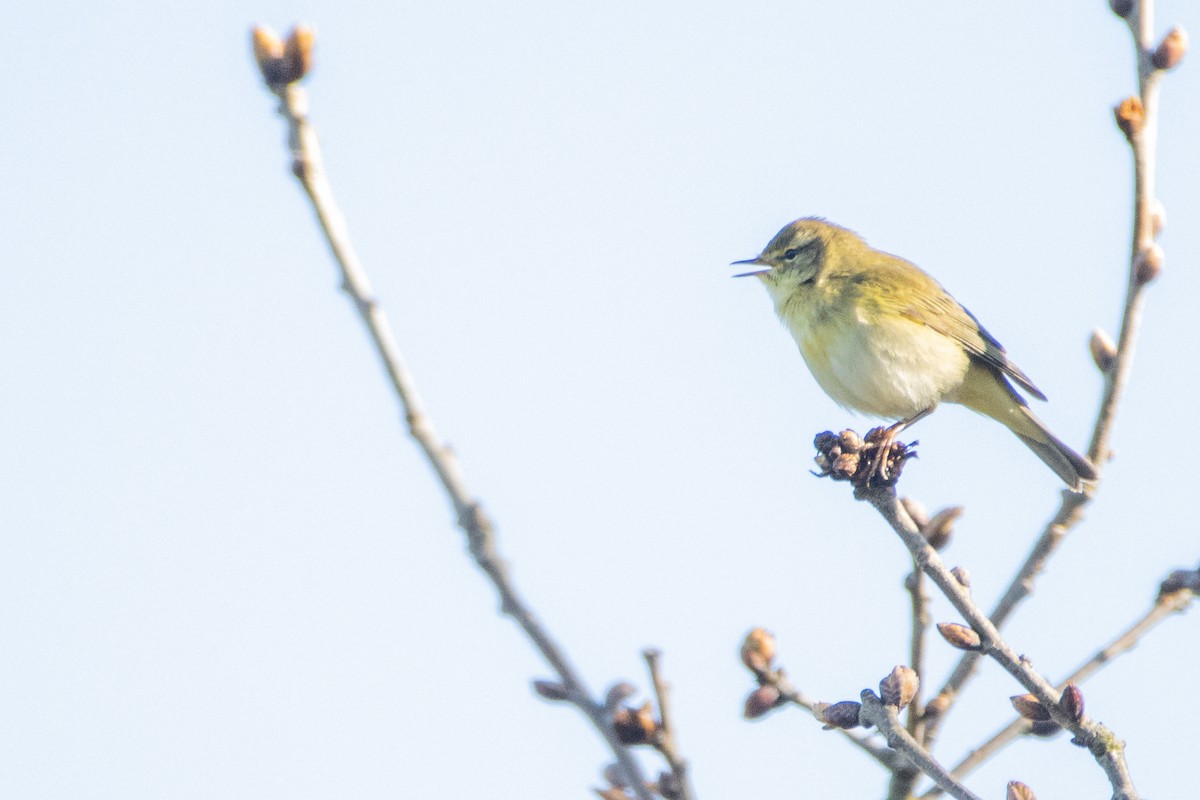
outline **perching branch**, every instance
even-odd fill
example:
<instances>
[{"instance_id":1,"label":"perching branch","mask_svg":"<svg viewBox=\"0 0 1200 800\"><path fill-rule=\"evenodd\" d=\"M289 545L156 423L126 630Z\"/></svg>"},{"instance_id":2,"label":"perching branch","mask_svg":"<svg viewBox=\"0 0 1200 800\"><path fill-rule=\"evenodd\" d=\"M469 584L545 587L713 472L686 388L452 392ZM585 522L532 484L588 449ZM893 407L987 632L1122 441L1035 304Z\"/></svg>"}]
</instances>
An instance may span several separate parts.
<instances>
[{"instance_id":1,"label":"perching branch","mask_svg":"<svg viewBox=\"0 0 1200 800\"><path fill-rule=\"evenodd\" d=\"M332 188L325 174L316 133L308 118L307 94L297 83L311 68L314 37L310 28L298 27L284 44L269 29L257 28L252 32L255 56L268 87L279 99L278 112L286 122L292 170L309 198L343 278L342 286L363 322L394 388L410 433L441 482L475 562L493 584L499 598L501 611L516 622L561 681L561 699L579 708L605 740L619 763L626 784L640 800L652 800L638 765L627 747L616 739L610 711L594 698L560 647L518 593L509 576L507 565L496 549L493 523L467 487L455 456L438 435L422 403L389 324L372 291L364 269L353 248L344 217L334 200Z\"/></svg>"}]
</instances>

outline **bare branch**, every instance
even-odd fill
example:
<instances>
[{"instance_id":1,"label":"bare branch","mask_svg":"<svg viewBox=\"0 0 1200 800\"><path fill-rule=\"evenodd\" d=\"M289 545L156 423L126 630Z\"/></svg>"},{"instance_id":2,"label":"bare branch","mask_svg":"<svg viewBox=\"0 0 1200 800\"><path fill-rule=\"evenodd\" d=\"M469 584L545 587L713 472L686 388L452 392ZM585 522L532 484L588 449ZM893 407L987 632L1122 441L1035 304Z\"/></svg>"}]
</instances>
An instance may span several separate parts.
<instances>
[{"instance_id":1,"label":"bare branch","mask_svg":"<svg viewBox=\"0 0 1200 800\"><path fill-rule=\"evenodd\" d=\"M1159 86L1163 71L1177 65L1186 47L1186 35L1176 27L1156 49L1153 40L1153 0L1132 1L1112 8L1128 21L1135 48L1138 86L1138 96L1126 100L1117 108L1117 120L1131 147L1134 165L1133 228L1125 304L1115 352L1092 341L1093 356L1104 377L1104 387L1088 451L1088 458L1101 470L1110 456L1110 441L1118 406L1131 374L1136 339L1143 314L1145 289L1162 268L1162 250L1154 241L1161 227L1162 213L1155 193L1155 181ZM1090 484L1081 495L1064 491L1060 507L1033 547L1030 554L991 614L991 623L1000 628L1018 605L1033 591L1035 579L1069 530L1079 523L1098 486ZM979 653L965 653L938 695L934 708L939 713L928 718L925 744L931 745L947 712L978 666Z\"/></svg>"},{"instance_id":2,"label":"bare branch","mask_svg":"<svg viewBox=\"0 0 1200 800\"><path fill-rule=\"evenodd\" d=\"M1114 791L1113 800L1137 800L1138 796L1129 776L1124 758L1123 745L1109 729L1084 715L1074 716L1059 705L1061 693L1039 674L1002 639L998 630L972 600L967 590L943 563L934 548L928 544L890 486L856 490L856 496L869 502L880 512L899 536L916 562L938 587L981 639L980 651L1002 666L1043 705L1054 721L1075 734L1076 741L1090 750L1108 777Z\"/></svg>"},{"instance_id":3,"label":"bare branch","mask_svg":"<svg viewBox=\"0 0 1200 800\"><path fill-rule=\"evenodd\" d=\"M660 731L654 746L664 757L671 771L673 791L670 796L679 800L691 800L694 796L694 791L691 785L687 762L678 751L675 728L670 703L669 686L666 682L661 669L661 652L655 649L645 649L642 654L647 664L659 708L660 724Z\"/></svg>"},{"instance_id":4,"label":"bare branch","mask_svg":"<svg viewBox=\"0 0 1200 800\"><path fill-rule=\"evenodd\" d=\"M890 747L901 753L949 795L960 800L981 800L964 787L911 736L900 721L896 706L885 705L873 691L867 689L860 694L862 705L859 716L863 723L875 725L885 737Z\"/></svg>"},{"instance_id":5,"label":"bare branch","mask_svg":"<svg viewBox=\"0 0 1200 800\"><path fill-rule=\"evenodd\" d=\"M1112 662L1119 656L1130 651L1152 630L1171 615L1184 612L1196 597L1195 589L1184 588L1160 594L1153 605L1137 620L1107 645L1098 651L1058 685L1060 689L1069 684L1081 683ZM1030 720L1018 716L1011 723L974 749L952 769L951 774L960 779L967 776L1013 741L1031 731ZM931 800L942 793L939 787L922 795L922 800Z\"/></svg>"},{"instance_id":6,"label":"bare branch","mask_svg":"<svg viewBox=\"0 0 1200 800\"><path fill-rule=\"evenodd\" d=\"M637 762L615 736L610 711L593 697L561 648L522 599L508 576L508 567L496 549L492 522L467 487L452 451L441 440L423 406L388 321L375 298L364 269L353 248L344 217L336 203L324 169L316 133L308 118L308 99L305 91L295 82L304 76L311 62L312 38L310 29L296 29L282 54L274 52L272 39L263 28L254 32L255 55L269 88L279 99L278 112L286 122L293 170L309 198L343 278L343 287L364 323L396 393L408 428L445 490L474 560L492 583L498 595L502 612L513 618L560 679L566 700L581 710L606 741L620 765L628 786L640 800L652 800Z\"/></svg>"}]
</instances>

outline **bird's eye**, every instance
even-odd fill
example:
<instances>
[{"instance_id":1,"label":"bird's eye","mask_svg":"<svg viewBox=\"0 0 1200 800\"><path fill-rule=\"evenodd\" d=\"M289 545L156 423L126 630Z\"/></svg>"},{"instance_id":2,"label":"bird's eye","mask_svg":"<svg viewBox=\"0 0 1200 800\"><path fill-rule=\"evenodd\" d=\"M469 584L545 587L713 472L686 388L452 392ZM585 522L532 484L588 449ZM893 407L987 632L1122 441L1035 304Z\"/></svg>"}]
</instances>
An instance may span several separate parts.
<instances>
[{"instance_id":1,"label":"bird's eye","mask_svg":"<svg viewBox=\"0 0 1200 800\"><path fill-rule=\"evenodd\" d=\"M791 248L786 250L784 254L785 259L789 260L793 260L798 254L799 250L795 248Z\"/></svg>"}]
</instances>

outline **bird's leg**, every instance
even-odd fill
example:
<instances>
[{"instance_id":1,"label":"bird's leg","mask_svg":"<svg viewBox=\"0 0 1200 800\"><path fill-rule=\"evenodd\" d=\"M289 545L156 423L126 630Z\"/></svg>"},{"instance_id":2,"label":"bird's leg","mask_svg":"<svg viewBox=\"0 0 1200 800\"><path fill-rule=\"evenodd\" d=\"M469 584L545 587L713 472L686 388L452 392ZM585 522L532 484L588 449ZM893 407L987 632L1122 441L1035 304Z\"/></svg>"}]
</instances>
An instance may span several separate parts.
<instances>
[{"instance_id":1,"label":"bird's leg","mask_svg":"<svg viewBox=\"0 0 1200 800\"><path fill-rule=\"evenodd\" d=\"M919 412L911 417L901 420L886 428L874 430L881 431L877 436L870 435L876 431L868 433L868 439L874 439L877 449L869 470L866 474L866 481L876 474L883 480L888 480L887 469L888 456L897 436L907 428L932 413L936 406L932 406Z\"/></svg>"}]
</instances>

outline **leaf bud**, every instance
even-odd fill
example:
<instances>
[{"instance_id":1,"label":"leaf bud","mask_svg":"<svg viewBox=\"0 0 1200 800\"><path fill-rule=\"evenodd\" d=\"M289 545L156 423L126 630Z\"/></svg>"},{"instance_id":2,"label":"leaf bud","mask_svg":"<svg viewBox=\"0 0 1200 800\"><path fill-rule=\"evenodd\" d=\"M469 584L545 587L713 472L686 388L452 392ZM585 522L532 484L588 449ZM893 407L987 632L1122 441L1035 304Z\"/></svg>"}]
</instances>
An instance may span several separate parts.
<instances>
[{"instance_id":1,"label":"leaf bud","mask_svg":"<svg viewBox=\"0 0 1200 800\"><path fill-rule=\"evenodd\" d=\"M1051 717L1048 711L1033 694L1023 694L1010 697L1010 701L1017 712L1024 718L1035 722L1040 721L1050 721Z\"/></svg>"},{"instance_id":2,"label":"leaf bud","mask_svg":"<svg viewBox=\"0 0 1200 800\"><path fill-rule=\"evenodd\" d=\"M1200 593L1200 570L1174 570L1161 583L1159 589L1159 599L1179 591L1186 590L1196 593Z\"/></svg>"},{"instance_id":3,"label":"leaf bud","mask_svg":"<svg viewBox=\"0 0 1200 800\"><path fill-rule=\"evenodd\" d=\"M1036 797L1032 790L1024 783L1017 781L1012 781L1007 784L1006 800L1036 800Z\"/></svg>"},{"instance_id":4,"label":"leaf bud","mask_svg":"<svg viewBox=\"0 0 1200 800\"><path fill-rule=\"evenodd\" d=\"M606 708L612 710L617 708L621 702L636 693L636 688L629 683L625 682L620 682L611 686L607 692L605 702Z\"/></svg>"},{"instance_id":5,"label":"leaf bud","mask_svg":"<svg viewBox=\"0 0 1200 800\"><path fill-rule=\"evenodd\" d=\"M1164 252L1159 244L1154 244L1143 250L1135 257L1134 266L1135 277L1138 283L1144 285L1149 283L1158 277L1162 270L1165 260Z\"/></svg>"},{"instance_id":6,"label":"leaf bud","mask_svg":"<svg viewBox=\"0 0 1200 800\"><path fill-rule=\"evenodd\" d=\"M756 673L769 671L776 653L776 644L774 636L764 628L758 626L747 633L741 648L741 659L744 665Z\"/></svg>"},{"instance_id":7,"label":"leaf bud","mask_svg":"<svg viewBox=\"0 0 1200 800\"><path fill-rule=\"evenodd\" d=\"M1093 332L1089 342L1089 347L1094 363L1101 372L1107 374L1112 368L1116 362L1117 352L1116 344L1108 333L1097 327Z\"/></svg>"},{"instance_id":8,"label":"leaf bud","mask_svg":"<svg viewBox=\"0 0 1200 800\"><path fill-rule=\"evenodd\" d=\"M971 583L970 574L966 568L960 566L956 566L951 570L951 574L960 585L965 589L970 589Z\"/></svg>"},{"instance_id":9,"label":"leaf bud","mask_svg":"<svg viewBox=\"0 0 1200 800\"><path fill-rule=\"evenodd\" d=\"M1110 7L1114 14L1122 18L1128 17L1133 8L1133 0L1109 0Z\"/></svg>"},{"instance_id":10,"label":"leaf bud","mask_svg":"<svg viewBox=\"0 0 1200 800\"><path fill-rule=\"evenodd\" d=\"M767 684L760 686L748 695L744 707L744 718L748 720L760 718L779 705L781 694L775 686Z\"/></svg>"},{"instance_id":11,"label":"leaf bud","mask_svg":"<svg viewBox=\"0 0 1200 800\"><path fill-rule=\"evenodd\" d=\"M1136 95L1127 98L1114 108L1114 114L1117 125L1128 141L1132 141L1139 133L1143 125L1145 113L1141 100Z\"/></svg>"},{"instance_id":12,"label":"leaf bud","mask_svg":"<svg viewBox=\"0 0 1200 800\"><path fill-rule=\"evenodd\" d=\"M1060 708L1070 717L1073 722L1077 722L1082 719L1084 712L1084 699L1081 690L1074 684L1069 684L1064 688L1059 704Z\"/></svg>"},{"instance_id":13,"label":"leaf bud","mask_svg":"<svg viewBox=\"0 0 1200 800\"><path fill-rule=\"evenodd\" d=\"M826 729L838 728L848 730L859 726L859 715L861 704L855 701L844 701L828 705L822 709L819 719L824 722Z\"/></svg>"},{"instance_id":14,"label":"leaf bud","mask_svg":"<svg viewBox=\"0 0 1200 800\"><path fill-rule=\"evenodd\" d=\"M1188 37L1185 31L1177 25L1167 33L1155 50L1151 58L1153 65L1159 70L1169 70L1175 68L1182 60L1188 48Z\"/></svg>"},{"instance_id":15,"label":"leaf bud","mask_svg":"<svg viewBox=\"0 0 1200 800\"><path fill-rule=\"evenodd\" d=\"M881 698L885 705L896 706L899 710L907 707L912 701L915 696L920 684L919 678L916 672L907 666L897 665L879 684Z\"/></svg>"},{"instance_id":16,"label":"leaf bud","mask_svg":"<svg viewBox=\"0 0 1200 800\"><path fill-rule=\"evenodd\" d=\"M311 26L303 25L298 25L293 28L286 41L284 47L283 60L289 83L297 81L305 77L311 70L313 62L313 52L315 44L315 31Z\"/></svg>"},{"instance_id":17,"label":"leaf bud","mask_svg":"<svg viewBox=\"0 0 1200 800\"><path fill-rule=\"evenodd\" d=\"M956 623L938 623L936 627L941 635L950 645L960 650L977 651L982 649L982 640L978 633L970 627Z\"/></svg>"},{"instance_id":18,"label":"leaf bud","mask_svg":"<svg viewBox=\"0 0 1200 800\"><path fill-rule=\"evenodd\" d=\"M930 545L936 550L941 551L947 546L952 535L954 522L964 514L964 508L960 506L951 506L937 512L922 529L922 533Z\"/></svg>"},{"instance_id":19,"label":"leaf bud","mask_svg":"<svg viewBox=\"0 0 1200 800\"><path fill-rule=\"evenodd\" d=\"M660 729L652 714L650 702L646 702L641 708L636 709L627 706L619 708L614 712L612 720L613 730L618 741L626 745L649 744L654 740Z\"/></svg>"}]
</instances>

